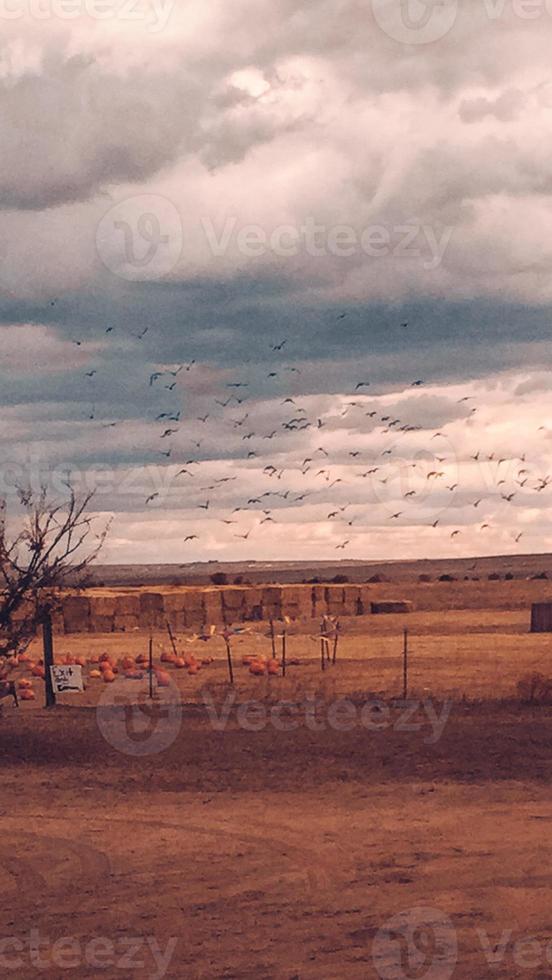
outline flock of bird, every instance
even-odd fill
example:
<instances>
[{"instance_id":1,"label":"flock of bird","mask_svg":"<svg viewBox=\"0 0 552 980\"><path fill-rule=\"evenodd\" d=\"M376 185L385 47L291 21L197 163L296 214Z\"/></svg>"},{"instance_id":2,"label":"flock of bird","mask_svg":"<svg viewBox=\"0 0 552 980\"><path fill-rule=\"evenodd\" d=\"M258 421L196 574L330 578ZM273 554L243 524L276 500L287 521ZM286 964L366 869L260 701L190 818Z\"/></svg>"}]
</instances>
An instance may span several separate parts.
<instances>
[{"instance_id":1,"label":"flock of bird","mask_svg":"<svg viewBox=\"0 0 552 980\"><path fill-rule=\"evenodd\" d=\"M312 412L312 396L290 392L291 380L299 390L301 369L285 363L289 338L268 345L269 368L251 384L246 375L231 380L224 374L216 393L195 383L194 397L204 406L199 414L183 416L182 399L187 399L187 383L203 366L194 360L172 366L154 365L144 377L144 388L158 396L161 391L167 405L148 421L159 427L156 456L172 469L173 483L194 500L198 516L211 517L220 530L246 542L257 539L266 527L278 525L282 510L308 502L328 508L320 519L333 525L331 547L343 552L353 543L354 532L362 527L362 507L381 505L388 511L382 518L391 525L424 523L433 529L444 529L451 540L461 537L467 523L447 524L451 501L458 492L469 496L469 486L462 484L463 466L493 466L493 476L483 491L460 504L483 515L488 500L512 507L522 489L540 494L552 484L552 476L536 474L524 455L485 453L479 449L459 459L446 432L434 431L382 409L378 395L371 395L372 383L368 378L353 381L347 401L342 400L340 410ZM361 440L368 438L374 442L365 448L335 446L336 421L343 433L346 417ZM205 445L204 432L235 446L231 457L217 459L224 476L211 474L217 455ZM479 410L471 394L455 399L459 417L468 423ZM240 479L243 474L254 475L259 492L244 491L239 497ZM407 436L420 432L428 444L414 452L406 448ZM237 507L228 506L220 494L230 483L236 483ZM148 510L163 503L163 490L156 489L144 498ZM495 526L495 515L484 515L477 526L482 534ZM199 527L181 537L184 544L202 540ZM418 377L406 385L413 393L425 388L425 381ZM271 424L263 427L263 406L271 406ZM518 544L523 534L514 521L513 542ZM105 429L125 424L121 419L101 423ZM100 368L84 372L92 385ZM409 508L415 503L423 508L414 518ZM150 329L146 327L133 338L142 341ZM266 454L274 443L276 449L271 459ZM88 419L94 420L97 412L93 406ZM276 405L281 417L274 423ZM235 469L238 460L246 469ZM183 436L190 438L183 450ZM207 470L208 482L201 479Z\"/></svg>"}]
</instances>

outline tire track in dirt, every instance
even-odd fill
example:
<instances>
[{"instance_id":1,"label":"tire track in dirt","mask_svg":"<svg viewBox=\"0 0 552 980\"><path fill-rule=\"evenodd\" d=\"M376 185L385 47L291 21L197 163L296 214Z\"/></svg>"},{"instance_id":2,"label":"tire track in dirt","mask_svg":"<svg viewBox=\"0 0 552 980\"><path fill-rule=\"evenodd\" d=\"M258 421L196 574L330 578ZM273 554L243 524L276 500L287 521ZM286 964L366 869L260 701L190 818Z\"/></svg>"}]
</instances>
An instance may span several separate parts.
<instances>
[{"instance_id":1,"label":"tire track in dirt","mask_svg":"<svg viewBox=\"0 0 552 980\"><path fill-rule=\"evenodd\" d=\"M19 895L26 904L42 901L45 894L50 897L62 891L66 894L82 890L84 886L94 884L99 880L105 880L111 873L111 863L107 853L93 846L82 836L69 840L63 837L30 831L22 832L19 826L9 831L9 849L0 842L0 860L2 869L7 871L12 880L12 888L0 881L0 893L9 894L16 904ZM33 864L32 856L21 855L21 851L27 851L37 848ZM62 881L56 880L61 870ZM7 829L6 824L10 822L4 818L3 824Z\"/></svg>"},{"instance_id":2,"label":"tire track in dirt","mask_svg":"<svg viewBox=\"0 0 552 980\"><path fill-rule=\"evenodd\" d=\"M320 841L320 848L306 845L302 834L287 823L279 823L277 837L272 826L254 830L229 828L224 820L214 820L206 815L206 819L200 823L179 822L174 820L133 817L132 828L144 827L156 832L177 831L216 843L224 839L245 849L255 858L259 856L262 868L240 868L239 881L217 882L217 899L236 898L252 889L269 889L278 884L286 883L314 895L336 887L336 883L346 888L354 871L354 863L350 853L338 842ZM14 878L13 897L24 892L26 902L35 895L52 894L82 889L85 884L90 887L107 878L136 879L147 873L141 870L117 873L107 853L93 846L85 835L73 840L45 833L21 833L20 826L10 834L10 849L5 851L0 845L0 857L3 866ZM188 857L185 871L174 870L174 858L156 865L157 871L166 879L185 874L189 880L191 870ZM191 854L203 876L205 871L205 848L197 848L197 856ZM38 853L34 864L32 857L14 855L14 851L28 850L32 844L38 844ZM128 819L110 815L110 825L128 825ZM59 827L60 821L74 824L76 817L72 816L50 818ZM56 873L65 861L64 880L69 876L70 880L56 881ZM79 816L79 822L98 823L98 817ZM49 821L41 813L27 817ZM277 870L266 873L267 864ZM56 857L55 864L50 860L53 853ZM49 869L45 872L38 869L44 867Z\"/></svg>"}]
</instances>

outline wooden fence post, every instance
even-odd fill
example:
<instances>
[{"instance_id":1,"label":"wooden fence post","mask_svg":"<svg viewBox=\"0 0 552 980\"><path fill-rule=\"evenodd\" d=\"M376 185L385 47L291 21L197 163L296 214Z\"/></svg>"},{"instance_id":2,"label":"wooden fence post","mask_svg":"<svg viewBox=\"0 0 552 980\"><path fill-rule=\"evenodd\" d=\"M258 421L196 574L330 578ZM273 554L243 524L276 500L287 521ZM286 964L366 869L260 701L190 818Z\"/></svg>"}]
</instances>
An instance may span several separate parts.
<instances>
[{"instance_id":1,"label":"wooden fence post","mask_svg":"<svg viewBox=\"0 0 552 980\"><path fill-rule=\"evenodd\" d=\"M54 665L53 632L51 615L48 610L44 615L42 620L43 640L43 653L45 677L45 708L55 706L56 702L56 696L54 692L50 668Z\"/></svg>"},{"instance_id":2,"label":"wooden fence post","mask_svg":"<svg viewBox=\"0 0 552 980\"><path fill-rule=\"evenodd\" d=\"M403 699L406 700L408 693L408 631L405 627L404 631L403 642Z\"/></svg>"}]
</instances>

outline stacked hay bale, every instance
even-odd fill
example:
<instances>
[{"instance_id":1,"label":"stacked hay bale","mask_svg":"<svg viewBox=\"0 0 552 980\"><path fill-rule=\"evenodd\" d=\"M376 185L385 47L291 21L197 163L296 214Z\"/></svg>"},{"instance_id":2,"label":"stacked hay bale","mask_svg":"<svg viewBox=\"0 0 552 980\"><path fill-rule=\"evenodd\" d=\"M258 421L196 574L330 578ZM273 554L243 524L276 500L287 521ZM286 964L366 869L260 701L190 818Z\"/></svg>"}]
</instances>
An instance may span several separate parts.
<instances>
[{"instance_id":1,"label":"stacked hay bale","mask_svg":"<svg viewBox=\"0 0 552 980\"><path fill-rule=\"evenodd\" d=\"M163 595L163 609L165 622L168 622L172 629L176 631L181 631L187 627L187 619L186 615L184 593L180 592L176 592Z\"/></svg>"},{"instance_id":2,"label":"stacked hay bale","mask_svg":"<svg viewBox=\"0 0 552 980\"><path fill-rule=\"evenodd\" d=\"M326 587L323 585L313 585L311 591L311 614L312 618L320 619L328 613Z\"/></svg>"},{"instance_id":3,"label":"stacked hay bale","mask_svg":"<svg viewBox=\"0 0 552 980\"><path fill-rule=\"evenodd\" d=\"M90 599L84 595L70 595L65 597L62 602L62 613L64 629L64 633L78 633L90 631Z\"/></svg>"},{"instance_id":4,"label":"stacked hay bale","mask_svg":"<svg viewBox=\"0 0 552 980\"><path fill-rule=\"evenodd\" d=\"M263 589L259 587L248 587L245 593L244 620L249 621L260 621L263 617Z\"/></svg>"},{"instance_id":5,"label":"stacked hay bale","mask_svg":"<svg viewBox=\"0 0 552 980\"><path fill-rule=\"evenodd\" d=\"M114 626L114 631L129 632L140 628L140 598L138 594L127 594L116 596L115 601Z\"/></svg>"},{"instance_id":6,"label":"stacked hay bale","mask_svg":"<svg viewBox=\"0 0 552 980\"><path fill-rule=\"evenodd\" d=\"M410 613L413 609L413 602L406 600L383 600L371 603L371 610L372 614Z\"/></svg>"},{"instance_id":7,"label":"stacked hay bale","mask_svg":"<svg viewBox=\"0 0 552 980\"><path fill-rule=\"evenodd\" d=\"M326 588L326 598L327 614L331 616L336 616L343 615L345 611L345 605L344 586L340 585L328 585Z\"/></svg>"},{"instance_id":8,"label":"stacked hay bale","mask_svg":"<svg viewBox=\"0 0 552 980\"><path fill-rule=\"evenodd\" d=\"M272 619L277 620L282 619L282 588L275 586L268 586L263 589L262 604L262 613L264 621Z\"/></svg>"},{"instance_id":9,"label":"stacked hay bale","mask_svg":"<svg viewBox=\"0 0 552 980\"><path fill-rule=\"evenodd\" d=\"M202 626L205 621L205 611L203 595L202 591L198 589L185 589L182 593L182 606L184 623L187 628L196 628Z\"/></svg>"},{"instance_id":10,"label":"stacked hay bale","mask_svg":"<svg viewBox=\"0 0 552 980\"><path fill-rule=\"evenodd\" d=\"M281 594L281 614L288 617L292 620L310 619L312 615L312 607L310 587L303 585L287 585L282 587Z\"/></svg>"},{"instance_id":11,"label":"stacked hay bale","mask_svg":"<svg viewBox=\"0 0 552 980\"><path fill-rule=\"evenodd\" d=\"M231 587L222 589L222 597L223 619L225 623L240 622L245 621L246 603L246 595L248 590L244 588Z\"/></svg>"},{"instance_id":12,"label":"stacked hay bale","mask_svg":"<svg viewBox=\"0 0 552 980\"><path fill-rule=\"evenodd\" d=\"M532 603L531 614L531 621L530 632L552 632L552 602L544 602Z\"/></svg>"},{"instance_id":13,"label":"stacked hay bale","mask_svg":"<svg viewBox=\"0 0 552 980\"><path fill-rule=\"evenodd\" d=\"M114 626L116 607L116 596L99 596L93 595L90 599L90 628L92 632L101 633L106 633L113 632Z\"/></svg>"},{"instance_id":14,"label":"stacked hay bale","mask_svg":"<svg viewBox=\"0 0 552 980\"><path fill-rule=\"evenodd\" d=\"M358 615L363 615L371 613L371 598L372 590L369 584L361 584L359 587Z\"/></svg>"},{"instance_id":15,"label":"stacked hay bale","mask_svg":"<svg viewBox=\"0 0 552 980\"><path fill-rule=\"evenodd\" d=\"M223 623L223 618L222 595L220 589L205 589L202 593L204 616L203 623L210 624L218 625Z\"/></svg>"},{"instance_id":16,"label":"stacked hay bale","mask_svg":"<svg viewBox=\"0 0 552 980\"><path fill-rule=\"evenodd\" d=\"M163 600L163 595L159 593L147 592L142 592L139 596L140 609L139 616L140 629L163 629L165 626L165 616Z\"/></svg>"}]
</instances>

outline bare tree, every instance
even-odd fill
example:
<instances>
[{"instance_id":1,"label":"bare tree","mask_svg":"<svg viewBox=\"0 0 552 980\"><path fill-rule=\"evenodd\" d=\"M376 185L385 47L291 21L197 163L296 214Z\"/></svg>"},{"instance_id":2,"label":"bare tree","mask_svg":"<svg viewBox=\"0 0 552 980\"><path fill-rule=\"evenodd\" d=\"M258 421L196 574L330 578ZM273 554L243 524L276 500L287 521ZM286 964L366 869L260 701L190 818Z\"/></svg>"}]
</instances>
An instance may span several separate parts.
<instances>
[{"instance_id":1,"label":"bare tree","mask_svg":"<svg viewBox=\"0 0 552 980\"><path fill-rule=\"evenodd\" d=\"M45 615L51 613L58 605L61 591L68 587L83 587L86 583L86 571L99 554L109 528L107 524L99 534L94 530L94 518L87 512L94 493L88 493L79 498L68 484L68 500L52 503L44 486L38 493L29 489L19 488L17 492L23 515L18 524L18 530L11 533L7 526L7 506L5 500L0 501L0 658L23 651L35 635Z\"/></svg>"}]
</instances>

